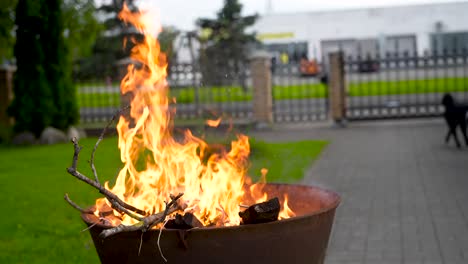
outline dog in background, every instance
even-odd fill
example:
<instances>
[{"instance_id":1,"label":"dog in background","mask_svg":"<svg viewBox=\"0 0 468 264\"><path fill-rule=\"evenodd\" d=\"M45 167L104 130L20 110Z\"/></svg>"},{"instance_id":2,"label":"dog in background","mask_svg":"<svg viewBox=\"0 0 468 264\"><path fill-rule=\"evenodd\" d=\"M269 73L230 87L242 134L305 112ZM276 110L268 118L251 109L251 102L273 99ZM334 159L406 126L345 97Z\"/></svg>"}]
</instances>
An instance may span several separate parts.
<instances>
[{"instance_id":1,"label":"dog in background","mask_svg":"<svg viewBox=\"0 0 468 264\"><path fill-rule=\"evenodd\" d=\"M443 97L442 101L442 105L445 107L445 111L443 115L447 123L449 129L444 142L448 143L451 136L453 135L456 145L459 149L461 147L460 143L458 139L456 129L460 127L466 144L468 147L467 124L467 118L468 106L464 105L458 105L455 101L452 95L446 93Z\"/></svg>"}]
</instances>

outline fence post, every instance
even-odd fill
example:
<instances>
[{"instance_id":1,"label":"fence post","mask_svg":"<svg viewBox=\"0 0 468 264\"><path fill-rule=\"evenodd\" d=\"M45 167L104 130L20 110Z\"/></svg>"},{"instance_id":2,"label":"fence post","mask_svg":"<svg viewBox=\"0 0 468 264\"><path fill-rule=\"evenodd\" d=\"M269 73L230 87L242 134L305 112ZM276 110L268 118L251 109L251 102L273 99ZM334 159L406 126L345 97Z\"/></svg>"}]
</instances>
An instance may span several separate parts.
<instances>
[{"instance_id":1,"label":"fence post","mask_svg":"<svg viewBox=\"0 0 468 264\"><path fill-rule=\"evenodd\" d=\"M250 63L253 91L253 115L257 128L261 128L270 127L273 122L273 114L272 110L273 106L272 91L271 60L271 57L269 53L265 51L257 51L250 57Z\"/></svg>"},{"instance_id":2,"label":"fence post","mask_svg":"<svg viewBox=\"0 0 468 264\"><path fill-rule=\"evenodd\" d=\"M329 90L330 116L336 123L341 124L346 121L346 102L345 87L344 64L344 56L342 52L334 52L329 54L330 67Z\"/></svg>"},{"instance_id":3,"label":"fence post","mask_svg":"<svg viewBox=\"0 0 468 264\"><path fill-rule=\"evenodd\" d=\"M11 126L12 124L12 118L7 115L7 109L11 102L13 98L13 75L15 71L15 67L0 67L0 125Z\"/></svg>"}]
</instances>

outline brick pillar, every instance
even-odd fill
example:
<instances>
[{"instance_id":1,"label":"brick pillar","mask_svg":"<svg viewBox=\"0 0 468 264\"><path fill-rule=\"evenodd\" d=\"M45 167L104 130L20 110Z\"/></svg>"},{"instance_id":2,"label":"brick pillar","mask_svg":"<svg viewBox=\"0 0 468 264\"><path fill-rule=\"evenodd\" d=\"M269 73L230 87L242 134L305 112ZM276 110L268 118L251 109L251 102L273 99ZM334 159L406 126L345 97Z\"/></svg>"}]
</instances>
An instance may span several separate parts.
<instances>
[{"instance_id":1,"label":"brick pillar","mask_svg":"<svg viewBox=\"0 0 468 264\"><path fill-rule=\"evenodd\" d=\"M344 63L344 57L342 52L334 52L329 54L330 67L329 86L329 94L330 116L336 123L343 124L346 119L346 101L345 86Z\"/></svg>"},{"instance_id":2,"label":"brick pillar","mask_svg":"<svg viewBox=\"0 0 468 264\"><path fill-rule=\"evenodd\" d=\"M273 123L273 106L272 89L271 64L271 56L267 52L261 51L256 51L251 58L250 64L253 90L253 112L254 120L258 128L259 127L270 127Z\"/></svg>"},{"instance_id":3,"label":"brick pillar","mask_svg":"<svg viewBox=\"0 0 468 264\"><path fill-rule=\"evenodd\" d=\"M7 109L11 102L13 98L13 75L16 69L12 67L2 67L0 70L0 124L8 126L12 125L12 118L7 115Z\"/></svg>"}]
</instances>

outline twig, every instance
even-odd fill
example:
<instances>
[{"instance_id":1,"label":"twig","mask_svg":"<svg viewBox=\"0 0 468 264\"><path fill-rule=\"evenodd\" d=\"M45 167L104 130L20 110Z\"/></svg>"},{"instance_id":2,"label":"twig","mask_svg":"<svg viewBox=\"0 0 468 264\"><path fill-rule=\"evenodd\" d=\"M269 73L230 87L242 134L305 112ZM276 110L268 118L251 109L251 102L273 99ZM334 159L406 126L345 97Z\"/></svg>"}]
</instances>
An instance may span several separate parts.
<instances>
[{"instance_id":1,"label":"twig","mask_svg":"<svg viewBox=\"0 0 468 264\"><path fill-rule=\"evenodd\" d=\"M225 224L225 218L229 216L227 214L226 212L222 206L220 204L218 209L217 207L217 210L221 211L222 215L221 223L224 224Z\"/></svg>"},{"instance_id":2,"label":"twig","mask_svg":"<svg viewBox=\"0 0 468 264\"><path fill-rule=\"evenodd\" d=\"M115 120L120 113L129 107L125 107L119 111L105 127L96 143L91 154L90 164L92 172L94 176L94 180L92 180L78 171L77 166L80 150L81 152L82 147L80 147L76 138L72 138L72 142L74 146L74 152L71 167L67 168L67 172L78 179L99 190L111 204L112 208L139 221L138 223L128 226L120 224L120 225L112 228L103 230L99 236L103 239L122 232L128 232L140 230L142 232L140 242L138 254L141 252L143 238L143 234L159 223L164 222L158 237L158 245L161 255L165 262L167 261L163 254L159 244L162 230L167 222L166 217L176 211L183 209L178 200L184 193L180 193L176 196L170 195L171 201L167 203L164 211L147 216L146 212L124 202L116 195L104 187L100 184L96 168L95 169L94 161L95 153L100 143L104 138L104 136L110 126ZM83 209L76 204L65 193L65 200L76 209L83 213L93 213L92 211ZM99 222L97 222L82 231L88 230L95 226ZM105 220L105 218L100 218L100 220Z\"/></svg>"},{"instance_id":3,"label":"twig","mask_svg":"<svg viewBox=\"0 0 468 264\"><path fill-rule=\"evenodd\" d=\"M139 249L138 252L138 256L140 256L141 248L142 248L143 238L144 232L142 231L140 239Z\"/></svg>"},{"instance_id":4,"label":"twig","mask_svg":"<svg viewBox=\"0 0 468 264\"><path fill-rule=\"evenodd\" d=\"M163 225L160 230L159 233L157 241L157 245L161 256L166 263L168 261L165 257L162 251L160 244L160 240L162 235L162 231L169 219L165 220Z\"/></svg>"},{"instance_id":5,"label":"twig","mask_svg":"<svg viewBox=\"0 0 468 264\"><path fill-rule=\"evenodd\" d=\"M78 205L72 201L69 197L67 193L64 195L64 199L73 207L77 210L84 214L94 213L90 210L87 210L83 209Z\"/></svg>"},{"instance_id":6,"label":"twig","mask_svg":"<svg viewBox=\"0 0 468 264\"><path fill-rule=\"evenodd\" d=\"M97 171L94 164L94 159L95 153L100 143L104 138L104 137L107 132L107 131L112 124L117 118L117 117L121 115L123 111L129 108L130 107L129 105L125 107L121 109L120 109L114 114L112 118L105 127L101 133L95 145L91 154L90 165L92 171L95 178L95 180L100 186L100 182L98 178Z\"/></svg>"},{"instance_id":7,"label":"twig","mask_svg":"<svg viewBox=\"0 0 468 264\"><path fill-rule=\"evenodd\" d=\"M72 163L72 167L67 168L67 172L73 176L99 190L99 192L103 194L108 200L112 204L113 208L114 208L128 214L133 217L135 215L128 211L132 211L138 214L143 215L148 214L144 211L134 207L128 204L123 201L117 196L102 186L97 182L90 179L84 175L77 171L77 163L80 152L82 148L78 145L78 141L73 137L72 142L74 145L74 154Z\"/></svg>"},{"instance_id":8,"label":"twig","mask_svg":"<svg viewBox=\"0 0 468 264\"><path fill-rule=\"evenodd\" d=\"M170 194L171 202L167 203L166 202L166 206L162 216L162 221L160 221L160 222L164 221L167 216L167 215L171 214L176 211L180 209L180 207L178 203L177 202L179 198L183 196L183 193L180 193L176 196L172 196L174 195ZM159 224L155 222L153 222L148 228L147 230L151 229L154 225Z\"/></svg>"},{"instance_id":9,"label":"twig","mask_svg":"<svg viewBox=\"0 0 468 264\"><path fill-rule=\"evenodd\" d=\"M86 228L80 231L83 232L84 232L92 228L99 223L97 222L94 223Z\"/></svg>"},{"instance_id":10,"label":"twig","mask_svg":"<svg viewBox=\"0 0 468 264\"><path fill-rule=\"evenodd\" d=\"M144 232L148 231L154 226L162 222L166 219L166 216L171 214L181 209L177 201L183 194L182 192L176 196L170 198L172 199L170 203L167 203L165 210L161 212L142 218L138 223L129 226L121 224L113 228L103 230L100 234L100 238L104 239L108 237L119 233L126 232L130 232L140 230Z\"/></svg>"}]
</instances>

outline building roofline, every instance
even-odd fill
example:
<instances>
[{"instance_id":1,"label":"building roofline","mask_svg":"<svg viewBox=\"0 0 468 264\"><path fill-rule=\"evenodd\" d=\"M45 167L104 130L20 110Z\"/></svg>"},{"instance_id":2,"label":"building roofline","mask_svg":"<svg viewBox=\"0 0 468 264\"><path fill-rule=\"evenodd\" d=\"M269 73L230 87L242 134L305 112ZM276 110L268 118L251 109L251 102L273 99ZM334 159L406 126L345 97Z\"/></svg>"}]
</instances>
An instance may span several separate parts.
<instances>
[{"instance_id":1,"label":"building roofline","mask_svg":"<svg viewBox=\"0 0 468 264\"><path fill-rule=\"evenodd\" d=\"M385 10L403 8L425 7L430 6L440 6L455 5L459 5L468 4L468 0L455 0L450 2L428 3L404 4L393 5L383 6L378 6L372 7L372 6L361 8L352 7L350 8L332 8L320 10L300 11L275 12L267 14L260 14L261 17L277 16L282 15L287 15L308 14L306 15L315 14L324 14L344 12L352 12L372 10Z\"/></svg>"}]
</instances>

